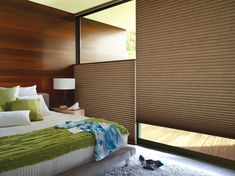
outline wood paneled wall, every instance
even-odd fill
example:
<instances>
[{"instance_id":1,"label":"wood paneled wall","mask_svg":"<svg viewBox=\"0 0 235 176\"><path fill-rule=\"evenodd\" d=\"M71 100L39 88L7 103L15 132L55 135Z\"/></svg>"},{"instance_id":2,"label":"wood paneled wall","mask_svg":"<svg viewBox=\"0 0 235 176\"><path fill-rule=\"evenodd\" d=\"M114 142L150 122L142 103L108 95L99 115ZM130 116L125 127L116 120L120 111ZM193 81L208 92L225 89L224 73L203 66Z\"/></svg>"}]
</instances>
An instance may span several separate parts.
<instances>
[{"instance_id":1,"label":"wood paneled wall","mask_svg":"<svg viewBox=\"0 0 235 176\"><path fill-rule=\"evenodd\" d=\"M82 18L81 21L81 48L80 63L85 63L102 62L106 61L125 60L128 58L128 55L126 47L126 30L124 29L113 26L96 21L84 18Z\"/></svg>"},{"instance_id":2,"label":"wood paneled wall","mask_svg":"<svg viewBox=\"0 0 235 176\"><path fill-rule=\"evenodd\" d=\"M137 120L140 122L194 131L235 138L235 32L235 1L207 0L179 0L175 1L169 0L137 0L137 57L136 61L137 85Z\"/></svg>"},{"instance_id":3,"label":"wood paneled wall","mask_svg":"<svg viewBox=\"0 0 235 176\"><path fill-rule=\"evenodd\" d=\"M130 143L135 143L135 60L128 60L126 61L118 61L102 63L85 64L77 65L75 66L76 90L76 99L80 104L80 106L86 110L86 116L90 117L94 117L103 118L117 122L123 125L127 128L130 133L129 140Z\"/></svg>"},{"instance_id":4,"label":"wood paneled wall","mask_svg":"<svg viewBox=\"0 0 235 176\"><path fill-rule=\"evenodd\" d=\"M61 92L53 90L53 77L73 77L73 64L75 64L75 22L74 18L71 14L37 4L32 2L19 0L1 0L0 3L0 86L13 86L19 84L25 86L34 85L34 84L38 85L38 92L46 92L50 94L50 100L51 106L56 106L61 104ZM70 92L70 98L73 98L73 92Z\"/></svg>"}]
</instances>

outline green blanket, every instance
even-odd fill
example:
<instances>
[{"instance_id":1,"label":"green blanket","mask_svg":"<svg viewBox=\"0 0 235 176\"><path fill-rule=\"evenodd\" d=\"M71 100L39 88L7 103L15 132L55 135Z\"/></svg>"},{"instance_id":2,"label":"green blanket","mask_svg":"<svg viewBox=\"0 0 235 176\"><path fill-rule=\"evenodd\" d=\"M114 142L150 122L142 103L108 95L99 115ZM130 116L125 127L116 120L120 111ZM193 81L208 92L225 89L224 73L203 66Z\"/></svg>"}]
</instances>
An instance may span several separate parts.
<instances>
[{"instance_id":1,"label":"green blanket","mask_svg":"<svg viewBox=\"0 0 235 176\"><path fill-rule=\"evenodd\" d=\"M82 132L75 134L71 133L66 129L56 129L53 127L44 129L23 134L11 136L1 137L0 140L0 173L6 171L19 168L21 167L38 163L42 161L46 161L70 152L76 150L90 146L95 146L95 138L92 133ZM102 122L112 124L118 127L122 135L128 134L128 131L122 126L114 122L107 121L102 119L89 118L88 121Z\"/></svg>"}]
</instances>

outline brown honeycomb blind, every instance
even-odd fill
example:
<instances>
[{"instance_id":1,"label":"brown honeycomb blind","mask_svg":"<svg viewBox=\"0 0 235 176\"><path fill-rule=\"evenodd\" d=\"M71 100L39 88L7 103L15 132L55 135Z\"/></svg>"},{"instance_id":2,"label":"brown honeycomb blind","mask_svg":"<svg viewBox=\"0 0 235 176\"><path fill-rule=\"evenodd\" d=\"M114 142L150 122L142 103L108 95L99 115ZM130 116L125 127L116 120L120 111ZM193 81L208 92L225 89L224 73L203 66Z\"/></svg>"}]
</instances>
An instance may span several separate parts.
<instances>
[{"instance_id":1,"label":"brown honeycomb blind","mask_svg":"<svg viewBox=\"0 0 235 176\"><path fill-rule=\"evenodd\" d=\"M139 122L193 131L235 138L235 0L179 0L175 1L171 0L137 0L137 58L136 62L137 76L137 121Z\"/></svg>"},{"instance_id":2,"label":"brown honeycomb blind","mask_svg":"<svg viewBox=\"0 0 235 176\"><path fill-rule=\"evenodd\" d=\"M75 65L75 70L76 86L77 88L75 93L76 99L80 104L81 107L85 109L86 116L91 117L103 118L120 123L126 127L130 133L129 138L130 143L135 143L135 123L136 119L135 110L135 60L128 60L124 61L116 61L100 63L95 63Z\"/></svg>"}]
</instances>

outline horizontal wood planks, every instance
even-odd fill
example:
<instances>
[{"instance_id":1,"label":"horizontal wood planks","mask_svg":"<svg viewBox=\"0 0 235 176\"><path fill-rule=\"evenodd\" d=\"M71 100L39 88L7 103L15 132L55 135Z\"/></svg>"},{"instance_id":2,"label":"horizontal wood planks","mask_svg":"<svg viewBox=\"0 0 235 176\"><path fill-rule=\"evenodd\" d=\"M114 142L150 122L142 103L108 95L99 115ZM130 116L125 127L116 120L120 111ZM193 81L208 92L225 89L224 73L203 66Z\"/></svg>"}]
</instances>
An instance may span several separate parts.
<instances>
[{"instance_id":1,"label":"horizontal wood planks","mask_svg":"<svg viewBox=\"0 0 235 176\"><path fill-rule=\"evenodd\" d=\"M144 124L140 124L140 138L172 146L183 148L190 150L207 154L235 161L235 139L233 139L222 137L204 134L191 132L187 131L174 129L151 125Z\"/></svg>"},{"instance_id":2,"label":"horizontal wood planks","mask_svg":"<svg viewBox=\"0 0 235 176\"><path fill-rule=\"evenodd\" d=\"M53 91L53 77L73 77L73 64L75 64L75 22L72 14L67 13L27 1L15 0L2 0L0 3L0 80L0 86L11 86L18 85L27 86L36 84L38 87L38 92L46 92L50 94L50 102L51 106L56 106L62 103L61 99L62 95L60 91ZM73 99L73 92L70 92L70 98Z\"/></svg>"}]
</instances>

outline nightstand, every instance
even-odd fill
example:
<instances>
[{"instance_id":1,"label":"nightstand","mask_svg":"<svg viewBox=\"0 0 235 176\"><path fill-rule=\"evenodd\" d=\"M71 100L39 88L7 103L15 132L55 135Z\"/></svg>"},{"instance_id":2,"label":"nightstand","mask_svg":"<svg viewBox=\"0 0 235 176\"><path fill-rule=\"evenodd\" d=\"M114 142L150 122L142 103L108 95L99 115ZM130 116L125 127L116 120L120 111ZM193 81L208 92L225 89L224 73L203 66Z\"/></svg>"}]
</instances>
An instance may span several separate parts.
<instances>
[{"instance_id":1,"label":"nightstand","mask_svg":"<svg viewBox=\"0 0 235 176\"><path fill-rule=\"evenodd\" d=\"M51 108L52 111L63 113L72 115L85 116L85 110L84 109L72 110L65 109L55 108Z\"/></svg>"}]
</instances>

